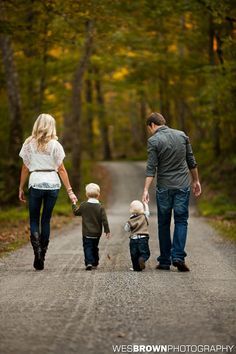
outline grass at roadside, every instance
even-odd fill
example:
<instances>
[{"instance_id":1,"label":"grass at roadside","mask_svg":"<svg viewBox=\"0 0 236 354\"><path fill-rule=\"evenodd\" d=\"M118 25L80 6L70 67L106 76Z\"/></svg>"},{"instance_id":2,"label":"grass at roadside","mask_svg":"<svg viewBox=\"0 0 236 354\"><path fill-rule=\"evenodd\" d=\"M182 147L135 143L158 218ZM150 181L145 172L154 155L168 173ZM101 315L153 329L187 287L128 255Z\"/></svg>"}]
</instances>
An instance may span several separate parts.
<instances>
[{"instance_id":1,"label":"grass at roadside","mask_svg":"<svg viewBox=\"0 0 236 354\"><path fill-rule=\"evenodd\" d=\"M201 214L202 215L208 218L212 226L218 230L221 235L232 241L236 242L236 194L235 183L236 161L232 160L219 162L216 165L212 164L201 167L202 172L200 173L202 182L202 195L198 202L198 208Z\"/></svg>"},{"instance_id":2,"label":"grass at roadside","mask_svg":"<svg viewBox=\"0 0 236 354\"><path fill-rule=\"evenodd\" d=\"M208 217L210 224L217 230L218 230L221 235L231 240L236 242L236 205L228 198L224 195L217 195L213 196L213 192L205 190L201 198L198 203L198 208L202 216Z\"/></svg>"}]
</instances>

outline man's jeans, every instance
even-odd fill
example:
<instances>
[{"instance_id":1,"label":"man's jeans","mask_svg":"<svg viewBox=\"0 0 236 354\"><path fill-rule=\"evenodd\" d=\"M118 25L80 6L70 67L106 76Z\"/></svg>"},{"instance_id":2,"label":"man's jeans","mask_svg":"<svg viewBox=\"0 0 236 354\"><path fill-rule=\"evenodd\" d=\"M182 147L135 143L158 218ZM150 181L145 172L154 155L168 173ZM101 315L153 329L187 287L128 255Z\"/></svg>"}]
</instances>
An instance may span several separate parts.
<instances>
[{"instance_id":1,"label":"man's jeans","mask_svg":"<svg viewBox=\"0 0 236 354\"><path fill-rule=\"evenodd\" d=\"M172 262L177 261L183 262L187 254L184 250L186 242L187 234L188 218L189 214L188 209L189 209L189 205L190 187L182 189L172 189L158 188L156 193L158 213L158 231L159 237L160 255L157 259L161 264L166 265L170 265L172 259ZM171 243L170 226L171 222L172 210L174 211L174 219L175 227L174 225L173 243Z\"/></svg>"},{"instance_id":2,"label":"man's jeans","mask_svg":"<svg viewBox=\"0 0 236 354\"><path fill-rule=\"evenodd\" d=\"M133 239L131 237L130 242L130 252L133 268L135 271L139 271L141 270L139 264L139 258L142 257L146 263L150 256L149 241L149 237L143 237L145 238Z\"/></svg>"},{"instance_id":3,"label":"man's jeans","mask_svg":"<svg viewBox=\"0 0 236 354\"><path fill-rule=\"evenodd\" d=\"M50 232L50 221L52 214L53 209L55 205L59 191L59 189L51 190L40 189L36 189L31 187L29 190L29 204L30 224L30 228L31 234L38 233L41 235L41 242L45 242L49 240ZM40 230L40 211L43 203L43 208L41 218L41 233Z\"/></svg>"},{"instance_id":4,"label":"man's jeans","mask_svg":"<svg viewBox=\"0 0 236 354\"><path fill-rule=\"evenodd\" d=\"M98 266L99 262L99 250L98 246L100 239L100 237L94 237L92 238L83 236L83 245L85 262L85 266L87 266L89 264L93 266Z\"/></svg>"}]
</instances>

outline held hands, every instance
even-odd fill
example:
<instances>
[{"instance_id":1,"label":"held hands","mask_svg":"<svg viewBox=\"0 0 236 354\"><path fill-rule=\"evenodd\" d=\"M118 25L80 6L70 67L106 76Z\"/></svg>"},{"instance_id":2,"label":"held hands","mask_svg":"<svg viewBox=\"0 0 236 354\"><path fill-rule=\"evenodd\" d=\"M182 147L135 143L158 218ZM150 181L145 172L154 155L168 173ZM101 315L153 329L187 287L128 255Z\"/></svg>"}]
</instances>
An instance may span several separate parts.
<instances>
[{"instance_id":1,"label":"held hands","mask_svg":"<svg viewBox=\"0 0 236 354\"><path fill-rule=\"evenodd\" d=\"M18 196L20 201L24 203L26 203L26 199L24 194L24 190L21 188L19 188L19 192Z\"/></svg>"},{"instance_id":2,"label":"held hands","mask_svg":"<svg viewBox=\"0 0 236 354\"><path fill-rule=\"evenodd\" d=\"M149 202L149 195L148 190L144 190L142 198L142 202L145 204L148 204Z\"/></svg>"},{"instance_id":3,"label":"held hands","mask_svg":"<svg viewBox=\"0 0 236 354\"><path fill-rule=\"evenodd\" d=\"M110 239L111 237L111 233L106 233L105 235L107 239Z\"/></svg>"},{"instance_id":4,"label":"held hands","mask_svg":"<svg viewBox=\"0 0 236 354\"><path fill-rule=\"evenodd\" d=\"M76 204L78 200L71 187L67 189L67 192L70 199L72 203L72 204Z\"/></svg>"}]
</instances>

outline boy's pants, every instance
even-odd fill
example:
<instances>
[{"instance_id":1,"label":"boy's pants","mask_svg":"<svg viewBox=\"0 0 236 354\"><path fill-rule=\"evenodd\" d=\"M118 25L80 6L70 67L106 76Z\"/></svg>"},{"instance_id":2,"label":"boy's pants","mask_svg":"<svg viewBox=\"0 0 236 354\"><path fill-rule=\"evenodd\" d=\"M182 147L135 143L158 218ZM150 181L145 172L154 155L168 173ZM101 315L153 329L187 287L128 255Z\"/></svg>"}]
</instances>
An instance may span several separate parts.
<instances>
[{"instance_id":1,"label":"boy's pants","mask_svg":"<svg viewBox=\"0 0 236 354\"><path fill-rule=\"evenodd\" d=\"M89 237L83 236L83 245L85 261L85 266L87 266L89 264L93 266L97 266L99 262L99 250L98 246L100 238L101 237Z\"/></svg>"},{"instance_id":2,"label":"boy's pants","mask_svg":"<svg viewBox=\"0 0 236 354\"><path fill-rule=\"evenodd\" d=\"M133 266L133 269L136 271L141 271L141 269L139 265L139 258L142 257L146 263L150 256L149 241L149 237L142 237L144 238L132 239L131 237L130 242L130 253Z\"/></svg>"}]
</instances>

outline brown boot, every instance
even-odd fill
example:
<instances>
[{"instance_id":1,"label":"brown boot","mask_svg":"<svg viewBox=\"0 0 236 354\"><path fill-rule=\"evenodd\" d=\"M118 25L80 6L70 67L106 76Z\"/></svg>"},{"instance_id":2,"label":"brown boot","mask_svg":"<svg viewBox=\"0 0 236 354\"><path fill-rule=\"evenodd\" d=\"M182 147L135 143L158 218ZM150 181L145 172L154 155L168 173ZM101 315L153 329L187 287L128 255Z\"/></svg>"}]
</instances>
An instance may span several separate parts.
<instances>
[{"instance_id":1,"label":"brown boot","mask_svg":"<svg viewBox=\"0 0 236 354\"><path fill-rule=\"evenodd\" d=\"M45 256L48 248L49 240L44 241L46 240L42 241L41 242L42 256L43 263L45 260Z\"/></svg>"},{"instance_id":2,"label":"brown boot","mask_svg":"<svg viewBox=\"0 0 236 354\"><path fill-rule=\"evenodd\" d=\"M40 236L38 232L34 232L36 233L31 234L30 239L31 239L31 243L34 251L34 254L35 256L33 265L36 270L43 270L44 266L43 265L42 255L42 251L40 243Z\"/></svg>"},{"instance_id":3,"label":"brown boot","mask_svg":"<svg viewBox=\"0 0 236 354\"><path fill-rule=\"evenodd\" d=\"M173 264L173 266L178 268L178 271L182 272L186 272L190 271L190 270L186 264L185 263L185 262L178 261L174 261Z\"/></svg>"}]
</instances>

